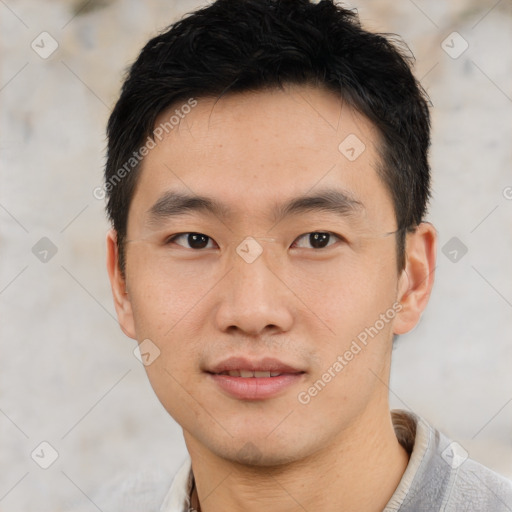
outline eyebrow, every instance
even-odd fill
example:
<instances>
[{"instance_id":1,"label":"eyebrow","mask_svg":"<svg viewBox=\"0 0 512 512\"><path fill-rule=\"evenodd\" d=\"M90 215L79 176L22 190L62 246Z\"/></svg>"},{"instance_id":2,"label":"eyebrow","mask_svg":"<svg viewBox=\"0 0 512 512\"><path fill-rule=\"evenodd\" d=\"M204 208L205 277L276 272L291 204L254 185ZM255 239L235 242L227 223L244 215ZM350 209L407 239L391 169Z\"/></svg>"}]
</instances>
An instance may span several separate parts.
<instances>
[{"instance_id":1,"label":"eyebrow","mask_svg":"<svg viewBox=\"0 0 512 512\"><path fill-rule=\"evenodd\" d=\"M355 216L365 210L364 204L348 192L336 189L325 189L312 194L307 194L293 198L283 204L278 204L274 206L271 213L275 224L287 217L309 212L318 211L333 213L343 217ZM192 212L207 214L222 218L226 218L233 214L229 207L210 197L186 194L173 191L167 191L159 198L147 212L148 216L147 220L150 225L156 225L165 220Z\"/></svg>"}]
</instances>

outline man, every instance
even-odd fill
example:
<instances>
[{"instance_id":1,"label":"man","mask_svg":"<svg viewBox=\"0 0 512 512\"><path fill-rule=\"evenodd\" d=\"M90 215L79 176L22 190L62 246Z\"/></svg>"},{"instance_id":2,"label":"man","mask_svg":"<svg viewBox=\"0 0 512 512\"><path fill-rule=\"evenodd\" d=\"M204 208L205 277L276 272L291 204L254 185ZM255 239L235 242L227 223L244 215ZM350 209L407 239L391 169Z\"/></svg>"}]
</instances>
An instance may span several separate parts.
<instances>
[{"instance_id":1,"label":"man","mask_svg":"<svg viewBox=\"0 0 512 512\"><path fill-rule=\"evenodd\" d=\"M428 153L430 124L426 98L401 50L385 38L362 30L355 14L327 0L314 4L304 0L220 0L182 19L146 45L130 71L108 124L107 209L114 228L107 235L107 263L118 319L125 334L139 341L151 385L168 413L181 425L190 457L177 474L162 503L144 502L145 510L222 512L227 511L360 511L512 510L512 483L468 458L466 452L413 413L390 410L387 396L393 338L414 328L427 304L433 282L436 248L436 229L424 220L430 191Z\"/></svg>"}]
</instances>

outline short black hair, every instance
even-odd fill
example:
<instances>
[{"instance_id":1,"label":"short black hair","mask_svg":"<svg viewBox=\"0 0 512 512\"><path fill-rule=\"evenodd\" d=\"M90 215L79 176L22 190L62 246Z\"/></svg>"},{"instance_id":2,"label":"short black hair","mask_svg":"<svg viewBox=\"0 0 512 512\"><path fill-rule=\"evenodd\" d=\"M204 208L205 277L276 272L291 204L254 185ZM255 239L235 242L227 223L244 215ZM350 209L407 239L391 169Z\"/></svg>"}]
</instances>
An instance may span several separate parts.
<instances>
[{"instance_id":1,"label":"short black hair","mask_svg":"<svg viewBox=\"0 0 512 512\"><path fill-rule=\"evenodd\" d=\"M405 45L394 36L372 33L362 28L356 12L346 9L330 0L313 3L307 0L218 0L213 3L189 13L147 43L127 73L120 96L108 121L108 149L105 173L105 191L107 195L107 213L118 235L119 263L123 276L125 268L125 242L129 207L136 186L141 157L138 150L148 137L154 138L155 120L165 109L191 98L220 98L223 94L284 88L286 84L311 85L333 92L372 122L380 136L380 159L378 173L392 195L397 224L397 259L399 272L405 265L405 235L423 220L430 195L430 170L428 160L430 141L430 117L428 96L411 72L413 58Z\"/></svg>"}]
</instances>

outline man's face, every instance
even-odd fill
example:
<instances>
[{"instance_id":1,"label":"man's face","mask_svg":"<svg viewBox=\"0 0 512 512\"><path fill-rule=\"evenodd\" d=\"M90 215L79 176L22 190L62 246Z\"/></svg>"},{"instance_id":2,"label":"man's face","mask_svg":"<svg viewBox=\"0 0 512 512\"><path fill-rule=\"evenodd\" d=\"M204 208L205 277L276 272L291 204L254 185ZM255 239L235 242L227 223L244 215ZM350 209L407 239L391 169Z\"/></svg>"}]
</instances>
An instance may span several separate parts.
<instances>
[{"instance_id":1,"label":"man's face","mask_svg":"<svg viewBox=\"0 0 512 512\"><path fill-rule=\"evenodd\" d=\"M161 353L146 369L152 385L163 406L183 428L187 442L228 459L267 465L293 461L322 449L356 425L364 413L387 402L387 381L399 276L396 269L396 236L384 234L397 230L391 197L378 175L377 135L370 123L328 92L308 87L293 87L286 90L226 96L218 101L199 99L196 107L145 157L129 212L126 251L126 290L130 313L121 322L125 332L139 341L151 340ZM246 359L239 366L265 367L263 359L272 358L289 367L282 376L242 377L214 374L230 356ZM169 194L206 197L221 207L213 211L190 203L188 208L177 208L178 200ZM172 111L162 115L157 123L168 120Z\"/></svg>"}]
</instances>

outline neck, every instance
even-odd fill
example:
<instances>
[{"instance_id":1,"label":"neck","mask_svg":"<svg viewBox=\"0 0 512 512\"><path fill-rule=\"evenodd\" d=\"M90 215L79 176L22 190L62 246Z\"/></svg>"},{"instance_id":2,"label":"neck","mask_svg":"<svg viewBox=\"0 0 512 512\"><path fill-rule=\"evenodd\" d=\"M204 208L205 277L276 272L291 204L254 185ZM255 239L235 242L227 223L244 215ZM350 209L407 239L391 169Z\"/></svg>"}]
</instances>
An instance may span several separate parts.
<instances>
[{"instance_id":1,"label":"neck","mask_svg":"<svg viewBox=\"0 0 512 512\"><path fill-rule=\"evenodd\" d=\"M267 467L247 466L227 460L214 454L185 432L185 438L192 462L192 467L196 483L196 490L201 512L222 512L226 510L237 512L269 511L290 512L300 510L321 510L325 512L338 512L346 510L357 510L361 512L382 512L399 483L408 463L409 456L396 438L387 403L386 408L376 415L373 408L371 418L364 414L327 447L307 457L279 467Z\"/></svg>"}]
</instances>

